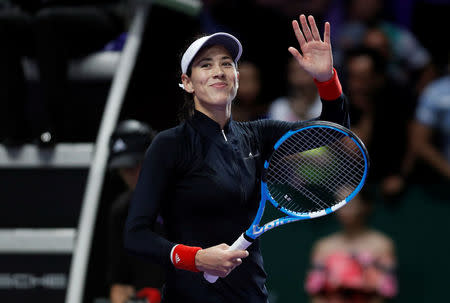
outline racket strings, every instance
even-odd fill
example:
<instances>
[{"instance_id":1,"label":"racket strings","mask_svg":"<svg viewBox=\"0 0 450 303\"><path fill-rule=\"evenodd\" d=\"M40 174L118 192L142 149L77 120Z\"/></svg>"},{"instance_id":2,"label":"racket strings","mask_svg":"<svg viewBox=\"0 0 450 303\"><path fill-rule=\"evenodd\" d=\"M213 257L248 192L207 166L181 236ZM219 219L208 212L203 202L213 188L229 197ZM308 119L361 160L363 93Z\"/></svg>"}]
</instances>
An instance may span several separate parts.
<instances>
[{"instance_id":1,"label":"racket strings","mask_svg":"<svg viewBox=\"0 0 450 303\"><path fill-rule=\"evenodd\" d=\"M288 181L290 185L291 184L298 184L302 182L302 181L299 177L299 175L291 172L287 172L286 169L288 167L296 167L297 164L294 165L290 164L287 165L282 162L286 161L286 157L287 156L281 157L279 152L278 154L274 155L274 158L278 158L278 164L281 163L284 165L275 165L273 168L275 172L281 175L282 175L284 181ZM293 155L297 154L298 149L293 145L286 145L284 146L280 146L282 152L283 151L284 156L285 155ZM316 163L319 168L322 164L320 163ZM313 179L316 177L312 175ZM310 195L314 196L312 193Z\"/></svg>"},{"instance_id":2,"label":"racket strings","mask_svg":"<svg viewBox=\"0 0 450 303\"><path fill-rule=\"evenodd\" d=\"M334 142L330 147L328 151L332 153L334 157L339 157L339 156L335 151L339 149L337 148L336 144L341 142L342 140L342 136L341 134L341 138L335 138ZM351 172L356 173L355 172L349 164L348 162L348 158L342 158L341 156L341 160L343 160L340 164L344 169L349 170L349 168ZM320 171L321 162L316 159L318 157L313 157L309 160L316 163L313 163L318 166ZM328 181L328 183L323 182L319 182L323 185L327 185L329 183L337 184L336 178L330 178L332 179L326 181ZM328 138L324 137L319 131L317 134L320 140L324 142L328 142ZM319 175L317 174L312 176L312 181L316 183ZM331 162L331 166L333 167L337 166L335 162ZM348 179L343 182L341 182L342 184L349 183L350 183ZM336 177L342 177L342 175L336 175ZM308 149L311 149L311 146L307 146ZM344 155L349 153L340 153ZM340 146L339 150L341 150ZM330 176L333 177L333 175ZM331 189L334 190L334 188Z\"/></svg>"},{"instance_id":3,"label":"racket strings","mask_svg":"<svg viewBox=\"0 0 450 303\"><path fill-rule=\"evenodd\" d=\"M323 201L318 196L314 194L305 187L303 187L301 191L304 196L317 205L319 209L324 209L330 206ZM288 173L283 169L275 168L274 168L281 177L282 175L283 182L292 185L302 182L295 173ZM292 211L301 213L304 212L308 212L311 210L306 208L300 207L297 201L294 200L283 203L283 207ZM280 201L284 193L280 193L274 197L276 201ZM315 177L316 176L312 176L312 181L319 182Z\"/></svg>"},{"instance_id":4,"label":"racket strings","mask_svg":"<svg viewBox=\"0 0 450 303\"><path fill-rule=\"evenodd\" d=\"M285 145L290 148L288 149L283 151L285 155L286 154L291 155L298 154L298 150L296 146L294 145L289 145L291 146ZM321 167L323 170L324 163L322 163L316 159L312 158L311 161L315 166L316 167L320 169ZM310 175L312 181L316 182L317 183L323 183L323 185L328 187L326 183L320 181L320 180L316 174L312 175ZM307 150L311 150L314 148L310 145L307 145L306 148ZM294 166L297 165L301 165L301 163L295 163ZM331 163L332 166L336 166L335 164ZM292 176L296 176L295 174ZM331 188L329 187L329 189L333 189ZM300 162L302 161L297 161Z\"/></svg>"},{"instance_id":5,"label":"racket strings","mask_svg":"<svg viewBox=\"0 0 450 303\"><path fill-rule=\"evenodd\" d=\"M278 194L272 195L275 201L279 201L283 199L282 198L286 200L282 206L292 211L297 212L307 212L308 209L300 207L296 201L291 199L289 195L286 198L286 193L278 190ZM302 194L304 195L317 205L320 208L325 208L329 206L324 202L317 196L305 187L302 190ZM295 174L288 174L283 170L278 170L278 176L281 176L281 180L282 180L284 184L288 184L292 185L296 182L301 180L295 177ZM292 176L293 177L298 180L291 180Z\"/></svg>"},{"instance_id":6,"label":"racket strings","mask_svg":"<svg viewBox=\"0 0 450 303\"><path fill-rule=\"evenodd\" d=\"M273 168L274 172L282 183L287 184L293 185L301 183L302 181L296 173L287 172L285 168L279 165L275 165ZM325 208L329 206L305 187L304 186L302 189L302 193L321 208ZM291 210L297 212L305 212L309 210L301 208L296 202L288 200L283 207ZM277 201L280 201L283 196L283 192L279 192L278 194L272 197Z\"/></svg>"},{"instance_id":7,"label":"racket strings","mask_svg":"<svg viewBox=\"0 0 450 303\"><path fill-rule=\"evenodd\" d=\"M354 189L357 185L364 172L364 161L363 157L361 153L358 154L354 151L357 147L355 143L347 136L343 136L342 139L337 140L331 145L330 152L333 153L333 157L340 157L341 161L338 163L333 161L332 164L337 170L338 164L343 170L347 172L346 176L350 176L352 172L357 178L353 177L351 181L347 179L351 184L353 180L354 181L352 185ZM353 157L357 157L361 160L356 162L348 155L351 151ZM348 144L341 144L342 140L346 140ZM348 143L351 143L353 149L349 149ZM337 151L344 151L338 155ZM338 182L335 178L335 183L336 184ZM344 146L345 150L340 147ZM343 185L347 183L342 182ZM336 178L339 176L336 174ZM343 177L340 174L339 177Z\"/></svg>"},{"instance_id":8,"label":"racket strings","mask_svg":"<svg viewBox=\"0 0 450 303\"><path fill-rule=\"evenodd\" d=\"M319 211L338 203L346 197L345 193L352 192L359 184L364 174L365 168L364 158L359 148L353 140L343 133L330 128L321 128L317 127L295 133L282 143L274 153L270 162L267 177L267 183L272 197L283 207L294 212L310 212Z\"/></svg>"},{"instance_id":9,"label":"racket strings","mask_svg":"<svg viewBox=\"0 0 450 303\"><path fill-rule=\"evenodd\" d=\"M324 209L328 207L329 206L333 205L333 203L329 204L327 204L320 198L316 195L314 194L305 187L301 190L301 191L304 196L309 200L313 202L318 206L313 209L309 208L303 208L298 205L298 201L295 201L284 203L284 207L293 211L302 213L303 212L309 212L314 210L315 209ZM327 191L330 192L334 189L321 182L318 183L320 184L327 188ZM282 195L280 192L275 198L276 200L280 201L280 199ZM293 184L292 180L289 180L287 183ZM319 182L313 180L313 182L317 183ZM330 197L326 200L330 201ZM288 197L285 194L285 198Z\"/></svg>"},{"instance_id":10,"label":"racket strings","mask_svg":"<svg viewBox=\"0 0 450 303\"><path fill-rule=\"evenodd\" d=\"M313 175L315 182L319 181L321 185L328 187L328 189L334 192L337 188L328 186L331 184L340 184L341 187L350 184L352 188L357 186L364 171L364 165L359 165L361 169L359 169L353 165L359 162L351 161L356 156L363 160L360 154L355 153L353 149L348 149L350 142L352 147L357 147L351 139L338 131L335 136L330 136L329 132L318 131L316 134L322 143L334 142L328 145L327 152L331 153L331 158L338 159L340 161L318 161L316 157L311 157L308 159L317 166L321 162L329 164L333 171L338 172L343 171L347 174L328 174L329 179L317 178L320 174ZM340 197L336 200L340 201L344 197ZM321 169L326 169L322 164ZM347 176L351 176L351 178L347 178ZM311 145L306 147L311 148ZM361 161L359 163L364 163Z\"/></svg>"}]
</instances>

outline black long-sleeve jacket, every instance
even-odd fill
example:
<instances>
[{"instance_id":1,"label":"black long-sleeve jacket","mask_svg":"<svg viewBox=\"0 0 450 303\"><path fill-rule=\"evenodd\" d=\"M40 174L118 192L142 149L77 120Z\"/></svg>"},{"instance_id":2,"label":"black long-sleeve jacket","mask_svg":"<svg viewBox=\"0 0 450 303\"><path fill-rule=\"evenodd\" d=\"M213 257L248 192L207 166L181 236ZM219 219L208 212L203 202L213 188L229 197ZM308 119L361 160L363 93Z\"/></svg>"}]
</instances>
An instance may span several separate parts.
<instances>
[{"instance_id":1,"label":"black long-sleeve jacket","mask_svg":"<svg viewBox=\"0 0 450 303\"><path fill-rule=\"evenodd\" d=\"M267 302L267 294L265 283L266 275L258 239L248 248L250 255L226 277L210 285L203 277L203 273L196 273L174 268L170 260L170 252L173 246L179 243L192 246L208 247L223 243L230 245L249 227L257 211L260 198L260 177L264 161L270 156L274 144L286 131L301 126L301 122L294 123L271 120L261 120L250 122L236 122L231 119L222 130L216 122L200 112L196 111L193 117L176 127L160 132L153 141L147 152L128 215L125 233L125 246L129 253L139 255L152 261L165 265L168 271L163 297L164 302ZM319 119L331 121L349 127L349 120L345 98L343 95L334 101L323 101L322 113ZM153 233L150 229L159 212L162 215L167 233L167 239Z\"/></svg>"}]
</instances>

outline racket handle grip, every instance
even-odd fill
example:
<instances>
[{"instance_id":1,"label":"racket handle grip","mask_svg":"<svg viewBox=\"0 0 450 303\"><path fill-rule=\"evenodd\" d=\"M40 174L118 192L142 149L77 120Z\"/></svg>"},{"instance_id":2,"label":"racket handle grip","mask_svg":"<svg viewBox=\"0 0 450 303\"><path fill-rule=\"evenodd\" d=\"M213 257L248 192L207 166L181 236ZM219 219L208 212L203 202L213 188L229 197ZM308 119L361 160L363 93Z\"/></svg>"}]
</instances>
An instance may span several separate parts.
<instances>
[{"instance_id":1,"label":"racket handle grip","mask_svg":"<svg viewBox=\"0 0 450 303\"><path fill-rule=\"evenodd\" d=\"M217 281L218 277L218 276L211 275L207 273L204 273L204 277L207 281L211 283L215 283Z\"/></svg>"},{"instance_id":2,"label":"racket handle grip","mask_svg":"<svg viewBox=\"0 0 450 303\"><path fill-rule=\"evenodd\" d=\"M252 244L252 242L250 242L244 238L244 234L240 234L242 235L228 248L228 251L239 250L244 250ZM207 274L209 273L204 273L204 277L208 282L213 283L217 281L218 277L218 276Z\"/></svg>"}]
</instances>

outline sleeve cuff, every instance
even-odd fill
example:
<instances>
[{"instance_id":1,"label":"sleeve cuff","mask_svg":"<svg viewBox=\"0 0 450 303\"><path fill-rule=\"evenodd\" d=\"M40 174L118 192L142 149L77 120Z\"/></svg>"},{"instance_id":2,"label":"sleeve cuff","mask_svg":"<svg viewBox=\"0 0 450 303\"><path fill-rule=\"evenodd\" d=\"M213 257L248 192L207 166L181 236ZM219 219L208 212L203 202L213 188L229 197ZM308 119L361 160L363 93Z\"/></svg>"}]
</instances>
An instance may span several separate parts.
<instances>
[{"instance_id":1,"label":"sleeve cuff","mask_svg":"<svg viewBox=\"0 0 450 303\"><path fill-rule=\"evenodd\" d=\"M180 244L176 244L172 249L170 254L170 258L175 268L191 271L194 272L199 272L195 265L195 257L197 252L203 248L199 247L193 247Z\"/></svg>"},{"instance_id":2,"label":"sleeve cuff","mask_svg":"<svg viewBox=\"0 0 450 303\"><path fill-rule=\"evenodd\" d=\"M318 89L319 94L321 99L329 101L338 99L341 96L342 92L342 87L337 74L337 72L334 67L333 70L333 75L331 79L327 81L323 82L317 81L319 80L314 79L314 81Z\"/></svg>"}]
</instances>

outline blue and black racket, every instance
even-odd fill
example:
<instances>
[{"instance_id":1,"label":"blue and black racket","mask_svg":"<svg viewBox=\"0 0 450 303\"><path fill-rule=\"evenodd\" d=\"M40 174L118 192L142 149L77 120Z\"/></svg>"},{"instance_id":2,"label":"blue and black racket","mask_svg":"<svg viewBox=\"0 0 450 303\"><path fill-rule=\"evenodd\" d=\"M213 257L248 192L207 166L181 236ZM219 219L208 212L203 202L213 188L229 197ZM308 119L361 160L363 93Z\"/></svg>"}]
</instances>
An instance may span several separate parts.
<instances>
[{"instance_id":1,"label":"blue and black racket","mask_svg":"<svg viewBox=\"0 0 450 303\"><path fill-rule=\"evenodd\" d=\"M258 211L254 220L250 227L230 246L229 250L246 249L257 238L267 231L287 223L324 216L337 210L348 203L362 188L368 174L369 164L368 153L362 141L350 130L338 124L324 121L316 121L306 123L298 129L289 131L276 142L273 152L269 160L265 162L263 175L261 183L261 199ZM260 222L265 208L266 201L270 201L277 209L287 215L260 226ZM218 277L204 273L205 279L212 283L216 281Z\"/></svg>"}]
</instances>

